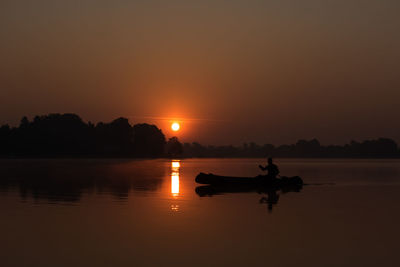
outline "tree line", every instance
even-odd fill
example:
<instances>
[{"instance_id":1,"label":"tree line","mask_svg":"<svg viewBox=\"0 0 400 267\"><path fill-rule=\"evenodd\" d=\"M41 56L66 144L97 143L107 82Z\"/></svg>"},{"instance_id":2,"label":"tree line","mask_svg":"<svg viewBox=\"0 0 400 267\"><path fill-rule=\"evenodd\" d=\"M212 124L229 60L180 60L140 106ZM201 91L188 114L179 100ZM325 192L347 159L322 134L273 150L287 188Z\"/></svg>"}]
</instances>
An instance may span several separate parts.
<instances>
[{"instance_id":1,"label":"tree line","mask_svg":"<svg viewBox=\"0 0 400 267\"><path fill-rule=\"evenodd\" d=\"M394 140L386 138L378 138L380 139L361 141L363 142L352 141L348 144L342 145L333 145L323 146L317 139L307 140L299 140L296 144L275 146L271 144L259 145L255 143L246 143L241 146L204 146L196 142L183 144L183 155L186 157L281 157L304 158L400 158L400 151L397 144Z\"/></svg>"},{"instance_id":2,"label":"tree line","mask_svg":"<svg viewBox=\"0 0 400 267\"><path fill-rule=\"evenodd\" d=\"M0 157L126 157L151 158L168 156L174 157L304 157L327 158L331 157L352 158L400 158L400 153L397 143L391 139L381 138L374 140L368 140L360 142L352 141L348 144L323 146L317 139L307 140L299 140L296 144L275 146L271 144L259 145L255 143L246 143L241 146L205 146L195 142L182 144L177 137L172 137L167 141L165 135L157 126L144 123L131 125L127 118L118 118L109 123L100 122L96 124L85 122L76 114L48 114L50 115L37 116L30 122L27 117L23 117L18 127L11 127L7 125L0 126Z\"/></svg>"},{"instance_id":3,"label":"tree line","mask_svg":"<svg viewBox=\"0 0 400 267\"><path fill-rule=\"evenodd\" d=\"M96 125L90 122L86 123L77 115L73 114L51 114L43 116L36 116L31 122L25 116L21 121L19 126L11 128L8 124L0 127L0 155L8 157L80 157L95 156L104 157L160 157L164 155L164 147L166 143L165 137L161 130L154 125L146 124L138 124L131 126L127 118L118 118L109 123L98 122Z\"/></svg>"}]
</instances>

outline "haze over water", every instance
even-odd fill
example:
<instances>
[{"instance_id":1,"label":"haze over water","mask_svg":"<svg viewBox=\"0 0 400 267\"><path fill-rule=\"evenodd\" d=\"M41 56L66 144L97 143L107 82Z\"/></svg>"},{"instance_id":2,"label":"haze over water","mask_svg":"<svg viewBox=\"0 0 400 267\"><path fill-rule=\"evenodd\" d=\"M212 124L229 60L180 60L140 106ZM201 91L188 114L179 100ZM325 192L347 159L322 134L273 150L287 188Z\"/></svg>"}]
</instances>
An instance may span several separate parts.
<instances>
[{"instance_id":1,"label":"haze over water","mask_svg":"<svg viewBox=\"0 0 400 267\"><path fill-rule=\"evenodd\" d=\"M398 266L400 262L397 256L397 251L400 235L399 227L400 223L400 160L282 159L275 160L284 176L300 175L306 184L300 192L277 192L279 198L270 208L259 200L268 195L255 192L222 194L202 197L196 194L194 178L200 171L226 175L251 176L259 174L258 165L264 163L264 159L253 159L115 160L66 159L44 160L0 160L0 208L2 212L0 223L0 265L5 266L163 266L241 266L264 265L287 266Z\"/></svg>"},{"instance_id":2,"label":"haze over water","mask_svg":"<svg viewBox=\"0 0 400 267\"><path fill-rule=\"evenodd\" d=\"M178 137L185 142L197 141L203 144L226 145L248 142L280 144L293 143L300 139L318 138L323 144L342 144L351 141L387 137L400 142L400 128L398 123L400 91L400 21L398 0L234 0L230 1L214 0L193 1L173 0L168 1L152 0L89 0L71 1L49 0L1 0L0 5L0 124L18 125L22 117L54 113L77 113L87 122L110 121L120 116L128 118L133 124L145 122L157 124L165 133L168 129L170 120L180 118L184 124Z\"/></svg>"}]
</instances>

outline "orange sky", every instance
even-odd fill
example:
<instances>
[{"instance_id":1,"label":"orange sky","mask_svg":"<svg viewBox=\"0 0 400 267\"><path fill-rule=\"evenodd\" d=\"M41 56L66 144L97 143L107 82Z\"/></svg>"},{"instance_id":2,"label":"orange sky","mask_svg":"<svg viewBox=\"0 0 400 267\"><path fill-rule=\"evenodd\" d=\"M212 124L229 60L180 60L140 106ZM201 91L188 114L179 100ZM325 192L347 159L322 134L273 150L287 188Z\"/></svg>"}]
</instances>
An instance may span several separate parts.
<instances>
[{"instance_id":1,"label":"orange sky","mask_svg":"<svg viewBox=\"0 0 400 267\"><path fill-rule=\"evenodd\" d=\"M62 1L58 0L20 1L3 0L0 4L0 59L0 123L17 124L21 117L58 112L78 113L85 120L108 121L121 116L128 117L132 123L145 122L156 123L169 136L169 122L175 118L182 118L182 131L177 135L184 141L197 141L208 144L238 144L251 141L262 143L291 143L300 138L318 138L324 143L342 143L355 139L390 137L400 141L399 111L400 87L400 31L399 2L394 0L302 1L215 0L193 1L110 1L100 0Z\"/></svg>"}]
</instances>

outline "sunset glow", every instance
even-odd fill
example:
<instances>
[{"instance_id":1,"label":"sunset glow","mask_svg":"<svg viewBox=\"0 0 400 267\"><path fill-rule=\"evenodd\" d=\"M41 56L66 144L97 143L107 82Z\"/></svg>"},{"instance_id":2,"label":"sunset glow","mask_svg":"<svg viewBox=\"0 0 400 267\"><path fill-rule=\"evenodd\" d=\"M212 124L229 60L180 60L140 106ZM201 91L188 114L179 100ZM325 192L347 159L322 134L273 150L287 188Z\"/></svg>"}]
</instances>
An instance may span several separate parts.
<instances>
[{"instance_id":1,"label":"sunset glow","mask_svg":"<svg viewBox=\"0 0 400 267\"><path fill-rule=\"evenodd\" d=\"M180 124L178 122L174 122L173 124L172 122L171 129L174 131L179 131L180 127Z\"/></svg>"},{"instance_id":2,"label":"sunset glow","mask_svg":"<svg viewBox=\"0 0 400 267\"><path fill-rule=\"evenodd\" d=\"M211 0L194 1L128 0L0 0L0 214L4 214L0 219L0 267L47 266L137 266L204 267L210 265L236 267L248 266L319 267L327 265L349 267L378 266L400 266L400 188L400 0L235 0L231 1Z\"/></svg>"}]
</instances>

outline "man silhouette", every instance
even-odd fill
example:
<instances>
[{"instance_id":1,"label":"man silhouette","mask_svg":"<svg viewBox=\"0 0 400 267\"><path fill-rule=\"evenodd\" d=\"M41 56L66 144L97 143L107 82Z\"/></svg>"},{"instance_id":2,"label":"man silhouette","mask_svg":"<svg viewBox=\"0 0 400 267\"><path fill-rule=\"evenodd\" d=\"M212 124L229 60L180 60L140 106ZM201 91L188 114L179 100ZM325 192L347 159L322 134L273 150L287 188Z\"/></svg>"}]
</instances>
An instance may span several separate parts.
<instances>
[{"instance_id":1,"label":"man silhouette","mask_svg":"<svg viewBox=\"0 0 400 267\"><path fill-rule=\"evenodd\" d=\"M279 174L279 170L277 166L278 165L273 164L273 162L272 158L268 158L268 165L264 167L261 165L259 165L259 168L264 171L268 170L267 176L270 178L277 178L275 177Z\"/></svg>"}]
</instances>

